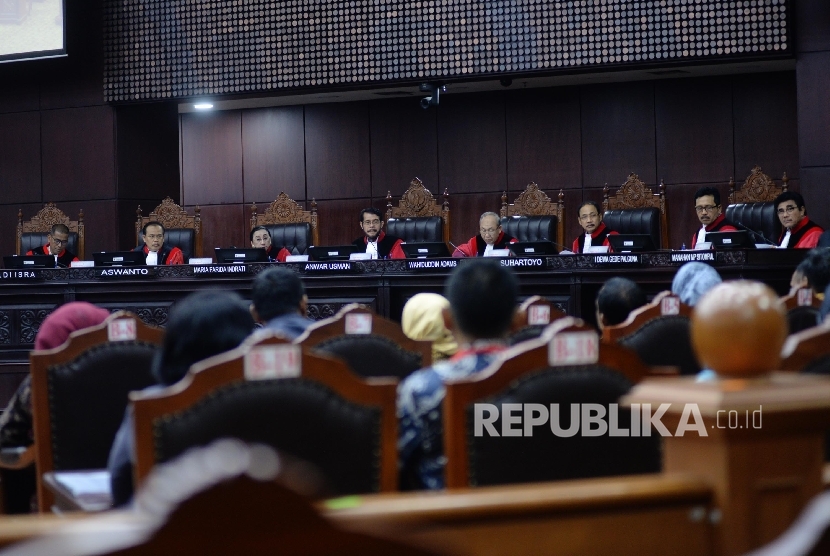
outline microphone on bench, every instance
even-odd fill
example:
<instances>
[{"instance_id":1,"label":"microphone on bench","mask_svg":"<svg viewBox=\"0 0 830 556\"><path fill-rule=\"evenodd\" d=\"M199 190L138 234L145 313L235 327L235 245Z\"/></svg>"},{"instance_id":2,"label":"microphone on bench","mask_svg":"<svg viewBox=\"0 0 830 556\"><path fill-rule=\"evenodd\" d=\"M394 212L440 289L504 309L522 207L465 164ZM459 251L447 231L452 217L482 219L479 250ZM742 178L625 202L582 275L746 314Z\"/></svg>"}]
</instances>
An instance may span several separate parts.
<instances>
[{"instance_id":1,"label":"microphone on bench","mask_svg":"<svg viewBox=\"0 0 830 556\"><path fill-rule=\"evenodd\" d=\"M740 222L735 222L736 226L742 230L747 231L755 237L761 239L765 243L771 245L778 246L778 244L768 239L762 234L744 225Z\"/></svg>"}]
</instances>

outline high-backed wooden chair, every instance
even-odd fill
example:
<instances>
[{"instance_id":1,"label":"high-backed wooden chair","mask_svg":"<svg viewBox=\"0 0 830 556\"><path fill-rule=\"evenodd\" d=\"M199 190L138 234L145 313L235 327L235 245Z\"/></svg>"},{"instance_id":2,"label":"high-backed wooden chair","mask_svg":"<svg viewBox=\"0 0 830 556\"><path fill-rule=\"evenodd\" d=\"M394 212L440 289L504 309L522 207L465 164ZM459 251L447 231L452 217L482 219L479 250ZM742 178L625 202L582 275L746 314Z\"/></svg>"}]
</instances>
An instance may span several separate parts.
<instances>
[{"instance_id":1,"label":"high-backed wooden chair","mask_svg":"<svg viewBox=\"0 0 830 556\"><path fill-rule=\"evenodd\" d=\"M626 321L618 325L605 327L603 331L603 340L621 345L637 353L641 360L652 366L667 366L678 367L683 375L697 374L701 369L691 344L690 329L692 308L680 301L679 297L666 290L657 295L652 302L631 312Z\"/></svg>"},{"instance_id":2,"label":"high-backed wooden chair","mask_svg":"<svg viewBox=\"0 0 830 556\"><path fill-rule=\"evenodd\" d=\"M442 203L438 203L431 192L425 187L420 179L415 177L411 182L409 187L402 196L397 207L393 207L391 191L387 193L386 228L387 233L401 238L406 242L443 242L449 245L450 229L449 192L445 189Z\"/></svg>"},{"instance_id":3,"label":"high-backed wooden chair","mask_svg":"<svg viewBox=\"0 0 830 556\"><path fill-rule=\"evenodd\" d=\"M604 185L602 206L603 214L603 220L609 228L620 233L639 234L649 234L657 247L665 249L669 248L669 234L665 186L662 180L655 195L640 179L636 174L632 173L616 193L611 197L608 185Z\"/></svg>"},{"instance_id":4,"label":"high-backed wooden chair","mask_svg":"<svg viewBox=\"0 0 830 556\"><path fill-rule=\"evenodd\" d=\"M778 242L782 229L773 201L778 195L787 190L789 180L784 172L781 188L756 165L749 174L740 188L736 188L734 179L730 178L729 186L728 205L726 209L726 218L735 223L739 223L761 234L772 242Z\"/></svg>"},{"instance_id":5,"label":"high-backed wooden chair","mask_svg":"<svg viewBox=\"0 0 830 556\"><path fill-rule=\"evenodd\" d=\"M306 254L309 246L319 245L319 239L317 205L316 201L312 198L310 211L303 210L302 206L289 197L285 192L281 192L273 202L268 206L263 214L258 214L256 202L251 205L251 214L249 231L258 226L263 226L267 228L272 240L272 244L277 251L283 246L294 255Z\"/></svg>"},{"instance_id":6,"label":"high-backed wooden chair","mask_svg":"<svg viewBox=\"0 0 830 556\"><path fill-rule=\"evenodd\" d=\"M506 191L502 196L502 205L500 210L501 224L505 233L514 237L521 241L552 241L561 245L565 245L564 228L565 213L564 208L564 194L561 188L555 203L532 181L515 200L513 204L508 204Z\"/></svg>"},{"instance_id":7,"label":"high-backed wooden chair","mask_svg":"<svg viewBox=\"0 0 830 556\"><path fill-rule=\"evenodd\" d=\"M558 320L547 329L542 337L512 348L490 367L470 378L447 383L443 407L444 441L446 462L446 487L451 488L496 484L582 478L660 471L660 437L583 436L572 426L577 426L571 417L571 404L599 404L606 407L606 417L618 401L649 370L632 352L615 345L601 343L596 332L580 320L568 317ZM535 404L546 409L559 403L559 427L567 433L554 435L548 420L529 435L506 436L502 432L504 404ZM475 420L476 404L488 404L500 412L492 424L499 436L491 435L482 425L476 433ZM620 429L631 427L630 411L619 408L616 423ZM485 420L493 416L481 414Z\"/></svg>"},{"instance_id":8,"label":"high-backed wooden chair","mask_svg":"<svg viewBox=\"0 0 830 556\"><path fill-rule=\"evenodd\" d=\"M813 294L812 288L808 287L802 287L791 294L781 297L780 302L786 309L789 328L789 333L792 334L817 326L819 323L822 301Z\"/></svg>"},{"instance_id":9,"label":"high-backed wooden chair","mask_svg":"<svg viewBox=\"0 0 830 556\"><path fill-rule=\"evenodd\" d=\"M362 377L395 377L401 379L414 371L432 364L431 342L414 340L407 337L399 324L376 314L369 308L354 303L344 307L333 317L318 322L310 326L295 342L315 352L328 354L342 359L354 373Z\"/></svg>"},{"instance_id":10,"label":"high-backed wooden chair","mask_svg":"<svg viewBox=\"0 0 830 556\"><path fill-rule=\"evenodd\" d=\"M178 247L182 250L185 263L192 257L203 257L202 231L200 207L196 206L194 210L194 216L190 216L182 207L173 201L170 197L166 197L147 217L143 217L140 204L137 209L136 236L137 245L143 245L142 229L148 222L155 221L159 222L165 227L165 242L170 245Z\"/></svg>"},{"instance_id":11,"label":"high-backed wooden chair","mask_svg":"<svg viewBox=\"0 0 830 556\"><path fill-rule=\"evenodd\" d=\"M38 474L38 498L41 512L49 511L55 498L45 487L40 479L45 472L105 468L113 440L123 418L129 392L147 387L155 383L150 371L152 359L164 336L161 329L145 325L137 316L123 311L110 316L101 325L71 334L67 343L56 349L30 352L30 365L36 462Z\"/></svg>"},{"instance_id":12,"label":"high-backed wooden chair","mask_svg":"<svg viewBox=\"0 0 830 556\"><path fill-rule=\"evenodd\" d=\"M782 370L788 371L830 375L830 322L826 322L802 331L789 335L781 351L782 360L780 366Z\"/></svg>"},{"instance_id":13,"label":"high-backed wooden chair","mask_svg":"<svg viewBox=\"0 0 830 556\"><path fill-rule=\"evenodd\" d=\"M567 316L568 315L544 297L534 295L522 302L514 320L514 330L509 337L509 343L513 345L539 337L546 327L554 321Z\"/></svg>"},{"instance_id":14,"label":"high-backed wooden chair","mask_svg":"<svg viewBox=\"0 0 830 556\"><path fill-rule=\"evenodd\" d=\"M83 211L81 208L77 221L73 221L52 203L47 203L31 220L23 221L23 213L21 208L18 212L18 220L16 234L16 255L22 255L35 248L44 246L47 242L47 235L55 224L65 224L69 229L69 243L65 246L67 250L77 255L79 259L84 260L85 254L84 219Z\"/></svg>"},{"instance_id":15,"label":"high-backed wooden chair","mask_svg":"<svg viewBox=\"0 0 830 556\"><path fill-rule=\"evenodd\" d=\"M161 391L131 393L134 411L136 451L135 484L139 486L155 464L173 459L191 447L207 445L214 440L226 437L267 444L315 465L329 481L329 486L335 493L344 494L395 490L397 486L397 454L396 381L387 379L359 379L339 360L315 354L266 330L252 337L238 348L195 364L182 381Z\"/></svg>"}]
</instances>

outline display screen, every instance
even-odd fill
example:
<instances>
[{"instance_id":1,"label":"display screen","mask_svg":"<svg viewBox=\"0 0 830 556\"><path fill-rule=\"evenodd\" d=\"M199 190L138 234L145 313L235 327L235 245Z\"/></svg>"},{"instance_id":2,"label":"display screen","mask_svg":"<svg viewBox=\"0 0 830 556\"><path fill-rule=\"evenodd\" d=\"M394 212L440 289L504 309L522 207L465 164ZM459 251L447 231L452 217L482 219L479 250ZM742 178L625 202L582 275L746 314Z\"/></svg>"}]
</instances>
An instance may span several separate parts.
<instances>
[{"instance_id":1,"label":"display screen","mask_svg":"<svg viewBox=\"0 0 830 556\"><path fill-rule=\"evenodd\" d=\"M0 0L0 62L60 56L65 54L64 0Z\"/></svg>"}]
</instances>

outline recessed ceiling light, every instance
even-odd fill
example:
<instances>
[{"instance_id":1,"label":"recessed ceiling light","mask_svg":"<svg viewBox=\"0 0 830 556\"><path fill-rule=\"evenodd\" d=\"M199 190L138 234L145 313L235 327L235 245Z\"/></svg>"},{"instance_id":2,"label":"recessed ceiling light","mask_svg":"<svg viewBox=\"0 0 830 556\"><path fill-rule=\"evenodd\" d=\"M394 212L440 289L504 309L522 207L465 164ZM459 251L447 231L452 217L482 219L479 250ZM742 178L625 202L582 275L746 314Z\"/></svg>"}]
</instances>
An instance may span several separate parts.
<instances>
[{"instance_id":1,"label":"recessed ceiling light","mask_svg":"<svg viewBox=\"0 0 830 556\"><path fill-rule=\"evenodd\" d=\"M213 108L213 104L209 103L196 103L198 104L194 104L194 108L198 110L208 110Z\"/></svg>"}]
</instances>

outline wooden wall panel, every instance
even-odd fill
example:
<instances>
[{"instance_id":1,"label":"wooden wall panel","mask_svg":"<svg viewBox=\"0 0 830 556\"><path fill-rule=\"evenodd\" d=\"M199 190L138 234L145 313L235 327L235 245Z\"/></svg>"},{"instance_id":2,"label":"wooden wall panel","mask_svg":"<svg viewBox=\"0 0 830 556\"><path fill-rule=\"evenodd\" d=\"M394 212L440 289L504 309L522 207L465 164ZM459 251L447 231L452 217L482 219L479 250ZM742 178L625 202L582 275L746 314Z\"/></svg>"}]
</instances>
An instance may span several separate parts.
<instances>
[{"instance_id":1,"label":"wooden wall panel","mask_svg":"<svg viewBox=\"0 0 830 556\"><path fill-rule=\"evenodd\" d=\"M241 113L236 111L209 113L190 113L181 115L181 203L191 205L205 205L243 202L242 167Z\"/></svg>"},{"instance_id":2,"label":"wooden wall panel","mask_svg":"<svg viewBox=\"0 0 830 556\"><path fill-rule=\"evenodd\" d=\"M666 184L719 182L734 172L731 78L714 78L681 79L655 82L655 104L657 163L657 179L664 179Z\"/></svg>"},{"instance_id":3,"label":"wooden wall panel","mask_svg":"<svg viewBox=\"0 0 830 556\"><path fill-rule=\"evenodd\" d=\"M242 111L242 148L245 203L270 203L283 191L295 200L306 198L305 173L305 163L304 110L302 106L291 106Z\"/></svg>"},{"instance_id":4,"label":"wooden wall panel","mask_svg":"<svg viewBox=\"0 0 830 556\"><path fill-rule=\"evenodd\" d=\"M438 109L438 162L440 187L449 189L451 194L477 192L502 192L507 186L505 112L504 93L500 92L464 95L445 95Z\"/></svg>"},{"instance_id":5,"label":"wooden wall panel","mask_svg":"<svg viewBox=\"0 0 830 556\"><path fill-rule=\"evenodd\" d=\"M6 138L0 149L0 203L15 203L38 202L42 200L41 178L40 112L21 112L19 113L0 114L0 137Z\"/></svg>"},{"instance_id":6,"label":"wooden wall panel","mask_svg":"<svg viewBox=\"0 0 830 556\"><path fill-rule=\"evenodd\" d=\"M115 148L114 117L113 108L106 106L89 107L42 111L41 115L42 145L42 164L43 200L57 202L65 200L87 199L110 199L115 197Z\"/></svg>"},{"instance_id":7,"label":"wooden wall panel","mask_svg":"<svg viewBox=\"0 0 830 556\"><path fill-rule=\"evenodd\" d=\"M0 73L0 79L3 83L3 87L0 87L0 113L20 112L38 110L39 106L40 90L37 79L24 70L21 66L13 64L4 64L6 72Z\"/></svg>"},{"instance_id":8,"label":"wooden wall panel","mask_svg":"<svg viewBox=\"0 0 830 556\"><path fill-rule=\"evenodd\" d=\"M754 74L733 77L733 94L735 161L736 178L748 175L755 164L760 165L766 173L775 179L779 179L785 171L790 178L798 178L798 145L797 130L793 123L797 120L795 75L790 73Z\"/></svg>"},{"instance_id":9,"label":"wooden wall panel","mask_svg":"<svg viewBox=\"0 0 830 556\"><path fill-rule=\"evenodd\" d=\"M830 50L830 4L825 0L800 0L794 3L795 17L797 27L796 40L796 48L798 52L805 52L826 51Z\"/></svg>"},{"instance_id":10,"label":"wooden wall panel","mask_svg":"<svg viewBox=\"0 0 830 556\"><path fill-rule=\"evenodd\" d=\"M136 247L138 241L136 236L135 227L137 219L137 210L140 205L143 216L147 216L155 207L159 205L162 199L156 197L151 199L129 199L117 200L116 206L117 216L117 237L113 238L110 246L103 250L129 250Z\"/></svg>"},{"instance_id":11,"label":"wooden wall panel","mask_svg":"<svg viewBox=\"0 0 830 556\"><path fill-rule=\"evenodd\" d=\"M828 184L830 184L830 167L825 166L823 167L807 168L801 167L800 183L791 188L800 192L804 197L808 213L810 217L827 230L830 230L830 205L827 201L828 197Z\"/></svg>"},{"instance_id":12,"label":"wooden wall panel","mask_svg":"<svg viewBox=\"0 0 830 556\"><path fill-rule=\"evenodd\" d=\"M372 197L382 197L391 191L393 197L399 197L406 189L414 177L419 177L427 188L436 196L443 193L443 188L439 188L438 179L438 154L436 124L436 109L423 110L420 106L418 97L401 99L375 101L369 104L371 147L371 165Z\"/></svg>"},{"instance_id":13,"label":"wooden wall panel","mask_svg":"<svg viewBox=\"0 0 830 556\"><path fill-rule=\"evenodd\" d=\"M654 111L654 82L634 82L583 87L581 92L583 185L587 188L602 187L607 183L611 186L623 182L630 172L636 173L649 184L659 180L656 170Z\"/></svg>"},{"instance_id":14,"label":"wooden wall panel","mask_svg":"<svg viewBox=\"0 0 830 556\"><path fill-rule=\"evenodd\" d=\"M800 167L823 166L830 166L830 141L827 134L830 129L830 101L827 96L830 89L830 51L815 53L805 53L800 56L797 65L797 104L799 108L797 124L800 159Z\"/></svg>"},{"instance_id":15,"label":"wooden wall panel","mask_svg":"<svg viewBox=\"0 0 830 556\"><path fill-rule=\"evenodd\" d=\"M116 107L115 113L117 148L117 184L118 198L135 200L144 199L163 199L166 195L179 200L179 158L178 154L179 142L178 115L175 105L133 105Z\"/></svg>"},{"instance_id":16,"label":"wooden wall panel","mask_svg":"<svg viewBox=\"0 0 830 556\"><path fill-rule=\"evenodd\" d=\"M117 219L117 201L111 200L85 201L62 202L57 205L72 221L78 218L79 210L83 209L85 226L85 260L93 260L92 253L116 249L115 239L119 228L119 223Z\"/></svg>"},{"instance_id":17,"label":"wooden wall panel","mask_svg":"<svg viewBox=\"0 0 830 556\"><path fill-rule=\"evenodd\" d=\"M574 87L513 91L506 92L506 108L507 136L506 140L508 187L509 191L520 192L533 180L544 189L577 189L583 186L579 88Z\"/></svg>"},{"instance_id":18,"label":"wooden wall panel","mask_svg":"<svg viewBox=\"0 0 830 556\"><path fill-rule=\"evenodd\" d=\"M379 200L374 201L369 197L343 200L328 200L318 203L319 233L321 245L346 245L363 235L358 223L359 214L362 209L373 206L385 213L385 208Z\"/></svg>"},{"instance_id":19,"label":"wooden wall panel","mask_svg":"<svg viewBox=\"0 0 830 556\"><path fill-rule=\"evenodd\" d=\"M468 241L479 232L479 219L482 213L490 211L498 214L501 206L501 193L495 192L486 192L479 194L459 194L450 196L450 208L451 220L450 239L456 246Z\"/></svg>"},{"instance_id":20,"label":"wooden wall panel","mask_svg":"<svg viewBox=\"0 0 830 556\"><path fill-rule=\"evenodd\" d=\"M310 105L305 107L306 123L306 159L307 197L321 199L364 198L371 197L369 122L368 104L364 102Z\"/></svg>"},{"instance_id":21,"label":"wooden wall panel","mask_svg":"<svg viewBox=\"0 0 830 556\"><path fill-rule=\"evenodd\" d=\"M685 243L686 247L690 248L691 237L700 229L701 225L694 210L694 194L700 187L716 187L721 194L721 201L724 212L727 204L728 192L728 185L720 183L702 184L673 184L667 187L667 195L669 226L669 241L672 248L679 249Z\"/></svg>"},{"instance_id":22,"label":"wooden wall panel","mask_svg":"<svg viewBox=\"0 0 830 556\"><path fill-rule=\"evenodd\" d=\"M249 214L246 210L246 205L240 204L228 204L224 205L213 205L201 207L201 214L203 225L203 248L205 257L213 256L215 247L249 247L250 243L247 238L248 222L247 218ZM194 206L187 206L186 209L189 214L193 214Z\"/></svg>"}]
</instances>

